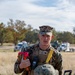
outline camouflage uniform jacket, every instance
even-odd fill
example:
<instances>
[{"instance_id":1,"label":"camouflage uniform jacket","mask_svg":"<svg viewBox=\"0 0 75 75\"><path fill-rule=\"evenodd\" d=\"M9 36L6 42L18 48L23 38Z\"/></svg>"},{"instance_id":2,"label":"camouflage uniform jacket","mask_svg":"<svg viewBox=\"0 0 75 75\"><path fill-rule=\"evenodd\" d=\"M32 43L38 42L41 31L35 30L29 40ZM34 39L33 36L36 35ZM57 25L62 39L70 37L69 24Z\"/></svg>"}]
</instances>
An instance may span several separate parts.
<instances>
[{"instance_id":1,"label":"camouflage uniform jacket","mask_svg":"<svg viewBox=\"0 0 75 75\"><path fill-rule=\"evenodd\" d=\"M51 47L47 48L49 49L43 50L39 47L39 44L38 44L31 46L25 49L23 47L21 51L22 52L28 51L30 55L30 58L29 58L32 63L32 61L34 56L38 56L39 60L38 65L45 64L45 62L47 58L48 54L51 49L55 49ZM62 57L60 53L56 50L54 50L52 57L49 62L49 64L53 65L53 67L59 71L59 75L62 75ZM18 55L18 58L16 62L15 63L14 68L14 72L17 73L15 74L22 73L22 75L26 75L26 70L25 69L21 69L20 70L19 65L21 61L22 60L18 60L21 59ZM29 75L34 75L32 74L33 70L31 70L31 74Z\"/></svg>"}]
</instances>

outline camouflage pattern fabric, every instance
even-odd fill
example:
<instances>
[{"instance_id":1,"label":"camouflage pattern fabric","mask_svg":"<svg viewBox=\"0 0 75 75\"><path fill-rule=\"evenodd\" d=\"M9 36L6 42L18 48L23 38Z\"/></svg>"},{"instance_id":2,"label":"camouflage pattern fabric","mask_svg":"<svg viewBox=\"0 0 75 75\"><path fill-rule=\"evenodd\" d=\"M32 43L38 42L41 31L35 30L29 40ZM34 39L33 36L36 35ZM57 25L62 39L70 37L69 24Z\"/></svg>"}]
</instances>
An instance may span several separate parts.
<instances>
[{"instance_id":1,"label":"camouflage pattern fabric","mask_svg":"<svg viewBox=\"0 0 75 75\"><path fill-rule=\"evenodd\" d=\"M59 75L58 71L54 69L54 67L53 66L48 64L43 64L45 65L41 65L37 67L36 68L34 71L34 75Z\"/></svg>"},{"instance_id":2,"label":"camouflage pattern fabric","mask_svg":"<svg viewBox=\"0 0 75 75\"><path fill-rule=\"evenodd\" d=\"M51 32L53 28L49 26L40 26L39 29L40 27L40 32Z\"/></svg>"},{"instance_id":3,"label":"camouflage pattern fabric","mask_svg":"<svg viewBox=\"0 0 75 75\"><path fill-rule=\"evenodd\" d=\"M44 50L40 49L39 44L37 44L26 48L22 48L21 52L23 52L28 51L30 55L30 59L29 57L31 63L32 61L34 57L34 56L38 56L39 59L38 66L41 65L45 64L45 62L47 58L48 52L49 54L50 49L53 50L54 50L52 57L48 64L50 64L55 68L53 69L57 69L59 71L59 75L62 75L62 57L60 53L56 50L55 50L51 47L47 48L49 49ZM18 56L18 58L15 63L14 66L14 71L16 74L20 73L24 73L21 75L25 75L26 71L25 73L25 69L20 69L19 67L21 60L21 56ZM33 74L31 69L31 74L29 75L33 75Z\"/></svg>"},{"instance_id":4,"label":"camouflage pattern fabric","mask_svg":"<svg viewBox=\"0 0 75 75\"><path fill-rule=\"evenodd\" d=\"M52 32L53 28L49 26L40 26L39 29L40 27L40 32L38 32L42 35L46 34L47 35L52 35Z\"/></svg>"}]
</instances>

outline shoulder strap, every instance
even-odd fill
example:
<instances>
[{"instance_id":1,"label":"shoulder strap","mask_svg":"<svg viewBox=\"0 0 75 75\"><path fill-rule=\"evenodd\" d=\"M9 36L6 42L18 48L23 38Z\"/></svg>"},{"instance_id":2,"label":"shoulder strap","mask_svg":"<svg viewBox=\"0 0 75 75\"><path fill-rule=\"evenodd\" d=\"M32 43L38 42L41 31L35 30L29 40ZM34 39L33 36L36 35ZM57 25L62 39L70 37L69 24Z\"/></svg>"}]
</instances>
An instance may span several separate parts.
<instances>
[{"instance_id":1,"label":"shoulder strap","mask_svg":"<svg viewBox=\"0 0 75 75\"><path fill-rule=\"evenodd\" d=\"M52 57L54 51L51 49L49 52L48 57L47 55L46 63L48 63Z\"/></svg>"}]
</instances>

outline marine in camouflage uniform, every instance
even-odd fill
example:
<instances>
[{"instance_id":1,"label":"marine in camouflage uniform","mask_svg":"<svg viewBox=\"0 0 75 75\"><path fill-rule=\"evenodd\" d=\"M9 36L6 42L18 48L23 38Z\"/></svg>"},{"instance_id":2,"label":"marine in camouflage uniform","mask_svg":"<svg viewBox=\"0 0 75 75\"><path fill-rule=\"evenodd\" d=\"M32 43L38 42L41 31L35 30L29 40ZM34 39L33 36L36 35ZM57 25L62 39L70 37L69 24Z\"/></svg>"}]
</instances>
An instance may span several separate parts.
<instances>
[{"instance_id":1,"label":"marine in camouflage uniform","mask_svg":"<svg viewBox=\"0 0 75 75\"><path fill-rule=\"evenodd\" d=\"M53 50L53 52L52 57L49 61L48 64L51 64L54 68L55 69L59 71L59 75L62 75L62 57L60 53L56 50L53 49L55 48L50 47L52 46L50 44L48 48L44 50L40 48L40 43L39 43L37 44L36 44L27 48L22 48L21 52L29 52L29 59L31 63L30 69L31 67L30 72L30 74L28 75L34 75L34 70L36 70L32 68L32 64L34 57L38 57L38 61L36 62L38 62L36 67L35 68L40 65L46 64L46 60L49 52L51 50ZM27 73L27 71L23 68L24 69L20 69L19 65L20 65L22 57L20 56L18 56L18 58L16 62L15 63L14 68L14 72L17 74L22 72L22 75L26 75ZM40 33L44 35L44 31L45 32L51 32L52 28L48 26L41 26L40 29ZM49 73L48 75L50 75ZM48 33L48 34L49 34L50 33ZM40 73L40 75L41 75L41 74Z\"/></svg>"}]
</instances>

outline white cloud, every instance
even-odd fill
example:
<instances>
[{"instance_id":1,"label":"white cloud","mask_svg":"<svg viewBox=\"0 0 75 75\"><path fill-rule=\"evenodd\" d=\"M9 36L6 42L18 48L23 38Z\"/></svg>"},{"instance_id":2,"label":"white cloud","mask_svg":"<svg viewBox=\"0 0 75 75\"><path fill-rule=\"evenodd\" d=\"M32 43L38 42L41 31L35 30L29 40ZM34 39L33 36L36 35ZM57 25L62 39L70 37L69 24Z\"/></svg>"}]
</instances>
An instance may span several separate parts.
<instances>
[{"instance_id":1,"label":"white cloud","mask_svg":"<svg viewBox=\"0 0 75 75\"><path fill-rule=\"evenodd\" d=\"M46 7L38 4L39 5L33 3L35 2L39 2L40 0L4 0L0 0L0 22L2 22L7 23L5 22L9 21L10 18L14 20L18 19L20 20L24 20L27 24L31 24L33 28L38 28L38 26L46 24L49 25L53 26L53 27L57 29L55 30L62 31L70 31L72 32L75 22L74 23L75 17L75 1L73 0L57 0L58 3L54 6L47 7L46 5ZM43 1L45 0L41 0L42 1Z\"/></svg>"}]
</instances>

